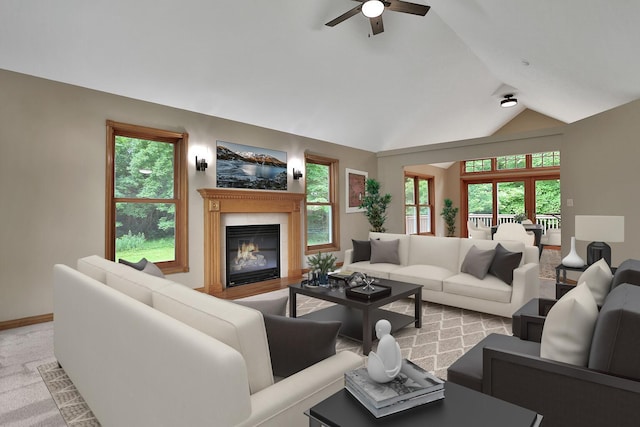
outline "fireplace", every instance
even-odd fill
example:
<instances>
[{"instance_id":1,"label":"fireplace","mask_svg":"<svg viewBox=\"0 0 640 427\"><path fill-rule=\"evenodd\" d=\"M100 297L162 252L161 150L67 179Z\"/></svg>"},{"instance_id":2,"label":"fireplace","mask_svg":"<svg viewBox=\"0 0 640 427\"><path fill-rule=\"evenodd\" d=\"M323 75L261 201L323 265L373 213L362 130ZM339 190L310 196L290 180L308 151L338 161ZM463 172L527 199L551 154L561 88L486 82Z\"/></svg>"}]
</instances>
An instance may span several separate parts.
<instances>
[{"instance_id":1,"label":"fireplace","mask_svg":"<svg viewBox=\"0 0 640 427\"><path fill-rule=\"evenodd\" d=\"M251 225L229 226L225 227L226 235L226 286L230 287L267 280L280 277L280 224L268 224L266 225Z\"/></svg>"}]
</instances>

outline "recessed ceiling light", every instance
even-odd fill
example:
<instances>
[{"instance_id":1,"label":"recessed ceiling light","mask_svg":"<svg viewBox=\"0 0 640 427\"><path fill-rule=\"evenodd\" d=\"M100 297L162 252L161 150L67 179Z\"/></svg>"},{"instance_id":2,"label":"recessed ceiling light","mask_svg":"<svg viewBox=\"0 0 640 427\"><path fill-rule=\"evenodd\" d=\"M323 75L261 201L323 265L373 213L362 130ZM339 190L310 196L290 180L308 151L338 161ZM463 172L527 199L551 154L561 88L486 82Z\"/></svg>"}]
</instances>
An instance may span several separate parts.
<instances>
[{"instance_id":1,"label":"recessed ceiling light","mask_svg":"<svg viewBox=\"0 0 640 427\"><path fill-rule=\"evenodd\" d=\"M381 1L377 0L369 0L364 3L363 4L361 9L364 16L370 18L374 18L379 17L383 13L384 9L384 5Z\"/></svg>"},{"instance_id":2,"label":"recessed ceiling light","mask_svg":"<svg viewBox=\"0 0 640 427\"><path fill-rule=\"evenodd\" d=\"M512 107L516 105L517 105L518 101L516 98L513 98L514 94L508 94L506 95L505 95L503 100L500 101L500 106L504 108Z\"/></svg>"}]
</instances>

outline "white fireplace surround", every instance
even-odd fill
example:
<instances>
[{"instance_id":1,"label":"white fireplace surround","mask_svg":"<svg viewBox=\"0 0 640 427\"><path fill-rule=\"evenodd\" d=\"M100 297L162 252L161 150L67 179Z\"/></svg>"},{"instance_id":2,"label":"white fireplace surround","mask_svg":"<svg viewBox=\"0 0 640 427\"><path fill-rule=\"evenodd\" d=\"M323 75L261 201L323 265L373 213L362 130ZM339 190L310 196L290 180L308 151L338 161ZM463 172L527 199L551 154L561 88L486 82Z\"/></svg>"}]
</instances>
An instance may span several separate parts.
<instances>
[{"instance_id":1,"label":"white fireplace surround","mask_svg":"<svg viewBox=\"0 0 640 427\"><path fill-rule=\"evenodd\" d=\"M256 225L261 225L280 224L280 265L281 277L287 277L288 265L288 232L287 228L288 222L288 216L283 213L229 213L221 215L221 225L220 236L222 236L221 243L221 253L223 257L221 265L221 277L226 277L226 269L227 265L226 254L226 226Z\"/></svg>"}]
</instances>

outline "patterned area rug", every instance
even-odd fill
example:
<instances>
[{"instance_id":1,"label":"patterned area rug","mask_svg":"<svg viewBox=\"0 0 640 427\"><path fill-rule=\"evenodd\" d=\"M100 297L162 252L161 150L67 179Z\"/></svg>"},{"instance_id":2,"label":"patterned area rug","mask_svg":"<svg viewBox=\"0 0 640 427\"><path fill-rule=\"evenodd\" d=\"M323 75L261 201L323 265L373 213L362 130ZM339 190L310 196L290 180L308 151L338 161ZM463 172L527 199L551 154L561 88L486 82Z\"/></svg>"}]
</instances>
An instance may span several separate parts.
<instances>
[{"instance_id":1,"label":"patterned area rug","mask_svg":"<svg viewBox=\"0 0 640 427\"><path fill-rule=\"evenodd\" d=\"M100 426L100 424L78 391L62 368L55 362L38 366L38 370L61 413L63 418L69 427L93 427Z\"/></svg>"}]
</instances>

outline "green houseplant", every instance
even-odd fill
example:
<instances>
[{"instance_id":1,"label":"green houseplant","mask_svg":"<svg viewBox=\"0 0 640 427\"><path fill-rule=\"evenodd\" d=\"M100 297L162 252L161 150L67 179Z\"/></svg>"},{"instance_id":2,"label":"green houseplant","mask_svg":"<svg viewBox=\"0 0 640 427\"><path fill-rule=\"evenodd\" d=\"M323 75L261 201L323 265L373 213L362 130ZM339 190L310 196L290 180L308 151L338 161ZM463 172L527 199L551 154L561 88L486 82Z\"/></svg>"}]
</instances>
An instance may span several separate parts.
<instances>
[{"instance_id":1,"label":"green houseplant","mask_svg":"<svg viewBox=\"0 0 640 427\"><path fill-rule=\"evenodd\" d=\"M338 259L331 253L325 253L319 252L316 254L308 257L307 262L310 271L318 274L318 278L321 284L328 284L328 273L335 269L335 261Z\"/></svg>"},{"instance_id":2,"label":"green houseplant","mask_svg":"<svg viewBox=\"0 0 640 427\"><path fill-rule=\"evenodd\" d=\"M380 195L380 183L374 179L366 179L365 194L360 205L365 211L365 215L370 223L371 227L370 231L377 232L385 232L386 230L383 225L387 217L386 210L391 200L391 195L388 193L384 195Z\"/></svg>"},{"instance_id":3,"label":"green houseplant","mask_svg":"<svg viewBox=\"0 0 640 427\"><path fill-rule=\"evenodd\" d=\"M446 233L446 237L454 237L456 228L455 223L457 214L459 209L456 207L452 207L453 203L451 199L446 198L444 201L444 206L440 214L444 219L447 228Z\"/></svg>"}]
</instances>

